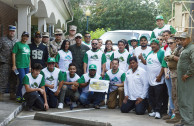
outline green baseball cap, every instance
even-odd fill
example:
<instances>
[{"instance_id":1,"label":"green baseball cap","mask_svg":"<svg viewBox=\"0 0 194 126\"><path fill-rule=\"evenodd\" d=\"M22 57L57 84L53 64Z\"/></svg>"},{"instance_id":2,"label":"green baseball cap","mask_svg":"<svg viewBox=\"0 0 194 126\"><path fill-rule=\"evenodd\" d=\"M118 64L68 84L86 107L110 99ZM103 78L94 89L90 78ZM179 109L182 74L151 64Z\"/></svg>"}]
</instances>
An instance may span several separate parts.
<instances>
[{"instance_id":1,"label":"green baseball cap","mask_svg":"<svg viewBox=\"0 0 194 126\"><path fill-rule=\"evenodd\" d=\"M144 35L143 34L140 38L141 41L142 38L146 38L144 39L148 40L146 36Z\"/></svg>"},{"instance_id":2,"label":"green baseball cap","mask_svg":"<svg viewBox=\"0 0 194 126\"><path fill-rule=\"evenodd\" d=\"M149 44L155 43L159 44L159 40L155 38L153 38L152 40L151 38L151 43Z\"/></svg>"},{"instance_id":3,"label":"green baseball cap","mask_svg":"<svg viewBox=\"0 0 194 126\"><path fill-rule=\"evenodd\" d=\"M164 19L162 15L158 15L156 18L156 20L160 19L163 20Z\"/></svg>"},{"instance_id":4,"label":"green baseball cap","mask_svg":"<svg viewBox=\"0 0 194 126\"><path fill-rule=\"evenodd\" d=\"M50 58L49 57L47 61L48 63L51 62L56 62L55 59L56 58L51 57Z\"/></svg>"},{"instance_id":5,"label":"green baseball cap","mask_svg":"<svg viewBox=\"0 0 194 126\"><path fill-rule=\"evenodd\" d=\"M89 67L89 71L90 70L92 69L97 70L97 66L95 64L91 64Z\"/></svg>"}]
</instances>

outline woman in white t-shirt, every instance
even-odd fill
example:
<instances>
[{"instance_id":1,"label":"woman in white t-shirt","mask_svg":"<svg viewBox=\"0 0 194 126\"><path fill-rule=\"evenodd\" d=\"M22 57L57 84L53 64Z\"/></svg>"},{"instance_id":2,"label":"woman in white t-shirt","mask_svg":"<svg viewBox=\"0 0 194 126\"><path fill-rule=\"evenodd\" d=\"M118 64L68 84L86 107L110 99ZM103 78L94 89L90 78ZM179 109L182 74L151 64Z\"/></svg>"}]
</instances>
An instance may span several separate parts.
<instances>
[{"instance_id":1,"label":"woman in white t-shirt","mask_svg":"<svg viewBox=\"0 0 194 126\"><path fill-rule=\"evenodd\" d=\"M57 56L55 58L56 62L58 63L57 66L62 72L64 72L68 71L69 64L72 63L73 58L72 55L71 51L69 50L70 42L69 40L64 40L61 46L61 50L59 50Z\"/></svg>"},{"instance_id":2,"label":"woman in white t-shirt","mask_svg":"<svg viewBox=\"0 0 194 126\"><path fill-rule=\"evenodd\" d=\"M110 62L111 62L110 58L113 52L113 46L112 48L113 45L111 40L107 40L105 43L105 47L104 51L106 58L107 62L106 63L106 70L107 72L110 68Z\"/></svg>"}]
</instances>

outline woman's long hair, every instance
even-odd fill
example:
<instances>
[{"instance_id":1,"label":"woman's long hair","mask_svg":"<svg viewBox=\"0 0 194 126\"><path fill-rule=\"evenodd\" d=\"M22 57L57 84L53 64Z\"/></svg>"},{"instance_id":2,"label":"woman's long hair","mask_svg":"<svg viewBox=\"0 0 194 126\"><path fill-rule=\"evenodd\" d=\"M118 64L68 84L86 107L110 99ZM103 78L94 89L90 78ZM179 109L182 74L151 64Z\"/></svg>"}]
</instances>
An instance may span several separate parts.
<instances>
[{"instance_id":1,"label":"woman's long hair","mask_svg":"<svg viewBox=\"0 0 194 126\"><path fill-rule=\"evenodd\" d=\"M65 46L68 41L70 46L70 41L66 39L67 40L64 40L61 46L61 49L65 51Z\"/></svg>"},{"instance_id":2,"label":"woman's long hair","mask_svg":"<svg viewBox=\"0 0 194 126\"><path fill-rule=\"evenodd\" d=\"M105 45L104 53L108 52L107 51L106 43L107 45L109 41L110 42L112 43L110 44L113 44L111 40L106 40ZM112 52L113 48L113 46L111 49Z\"/></svg>"}]
</instances>

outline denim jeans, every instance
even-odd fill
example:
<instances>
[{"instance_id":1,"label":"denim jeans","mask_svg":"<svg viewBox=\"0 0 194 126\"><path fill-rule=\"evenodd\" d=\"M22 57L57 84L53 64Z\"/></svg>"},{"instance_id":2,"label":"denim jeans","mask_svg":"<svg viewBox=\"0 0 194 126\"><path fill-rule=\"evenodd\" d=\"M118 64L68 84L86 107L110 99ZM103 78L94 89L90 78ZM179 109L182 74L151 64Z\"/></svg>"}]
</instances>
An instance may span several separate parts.
<instances>
[{"instance_id":1,"label":"denim jeans","mask_svg":"<svg viewBox=\"0 0 194 126\"><path fill-rule=\"evenodd\" d=\"M97 92L82 92L80 96L80 101L83 105L87 105L91 103L93 100L93 104L95 105L99 105L100 103L104 98L105 93Z\"/></svg>"},{"instance_id":2,"label":"denim jeans","mask_svg":"<svg viewBox=\"0 0 194 126\"><path fill-rule=\"evenodd\" d=\"M169 105L170 103L169 110L170 108L169 113L171 116L172 112L170 111L174 109L174 106L172 98L172 87L171 78L167 79L165 77L165 82L167 86L169 98Z\"/></svg>"},{"instance_id":3,"label":"denim jeans","mask_svg":"<svg viewBox=\"0 0 194 126\"><path fill-rule=\"evenodd\" d=\"M17 69L19 73L19 83L16 94L17 97L22 97L22 90L21 92L23 85L23 79L26 74L29 73L29 67L25 68L19 68Z\"/></svg>"}]
</instances>

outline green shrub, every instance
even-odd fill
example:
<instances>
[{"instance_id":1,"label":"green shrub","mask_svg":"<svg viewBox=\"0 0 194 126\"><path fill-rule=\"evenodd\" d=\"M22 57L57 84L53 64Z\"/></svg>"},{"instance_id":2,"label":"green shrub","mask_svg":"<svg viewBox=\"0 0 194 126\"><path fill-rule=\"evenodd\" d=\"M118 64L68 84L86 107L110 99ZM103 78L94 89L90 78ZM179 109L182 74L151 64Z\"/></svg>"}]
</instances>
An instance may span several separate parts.
<instances>
[{"instance_id":1,"label":"green shrub","mask_svg":"<svg viewBox=\"0 0 194 126\"><path fill-rule=\"evenodd\" d=\"M99 29L101 28L98 28L94 31L90 31L91 39L92 41L92 39L96 39L101 38L99 37L105 33L105 32L110 31L110 29L109 27L106 31L104 28Z\"/></svg>"}]
</instances>

